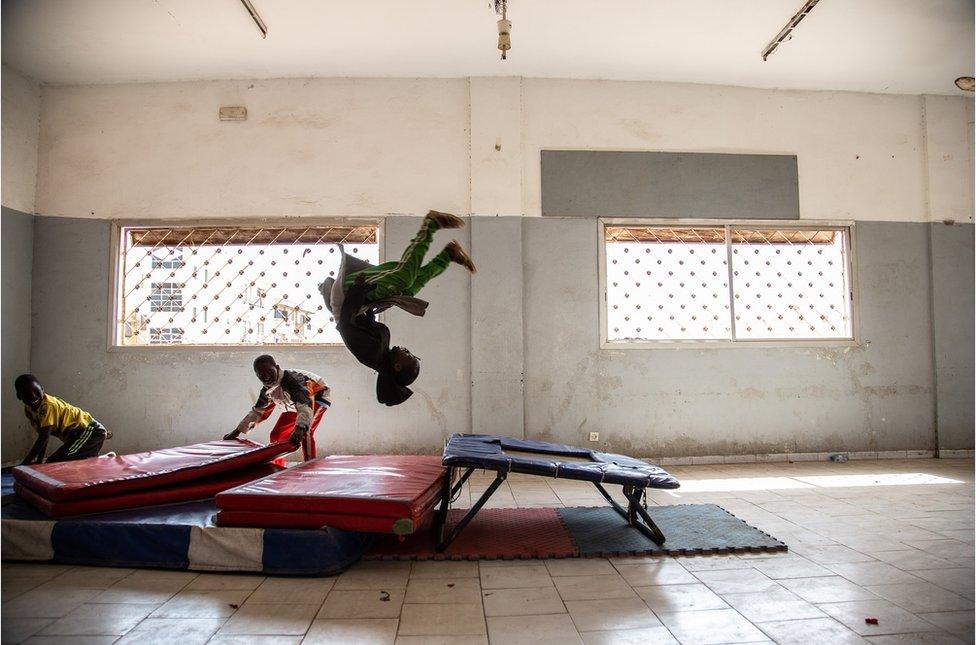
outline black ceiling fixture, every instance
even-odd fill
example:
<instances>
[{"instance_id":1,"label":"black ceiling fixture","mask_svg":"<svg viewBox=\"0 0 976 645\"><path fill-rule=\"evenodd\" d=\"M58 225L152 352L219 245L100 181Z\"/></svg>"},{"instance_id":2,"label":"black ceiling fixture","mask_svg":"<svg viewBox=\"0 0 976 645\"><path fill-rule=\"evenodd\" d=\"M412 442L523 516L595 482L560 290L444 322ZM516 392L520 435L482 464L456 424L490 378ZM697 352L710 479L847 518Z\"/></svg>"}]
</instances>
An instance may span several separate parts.
<instances>
[{"instance_id":1,"label":"black ceiling fixture","mask_svg":"<svg viewBox=\"0 0 976 645\"><path fill-rule=\"evenodd\" d=\"M267 27L250 0L240 0L262 34L262 38L266 38L268 33Z\"/></svg>"},{"instance_id":2,"label":"black ceiling fixture","mask_svg":"<svg viewBox=\"0 0 976 645\"><path fill-rule=\"evenodd\" d=\"M764 48L761 53L762 60L766 61L769 55L773 53L778 47L782 43L792 38L792 32L798 25L811 11L818 4L819 0L806 0L800 9L786 24L780 31Z\"/></svg>"},{"instance_id":3,"label":"black ceiling fixture","mask_svg":"<svg viewBox=\"0 0 976 645\"><path fill-rule=\"evenodd\" d=\"M507 0L493 0L494 8L495 12L502 17L497 21L498 35L498 48L501 52L501 59L506 61L507 55L507 51L511 49L511 22L507 18Z\"/></svg>"}]
</instances>

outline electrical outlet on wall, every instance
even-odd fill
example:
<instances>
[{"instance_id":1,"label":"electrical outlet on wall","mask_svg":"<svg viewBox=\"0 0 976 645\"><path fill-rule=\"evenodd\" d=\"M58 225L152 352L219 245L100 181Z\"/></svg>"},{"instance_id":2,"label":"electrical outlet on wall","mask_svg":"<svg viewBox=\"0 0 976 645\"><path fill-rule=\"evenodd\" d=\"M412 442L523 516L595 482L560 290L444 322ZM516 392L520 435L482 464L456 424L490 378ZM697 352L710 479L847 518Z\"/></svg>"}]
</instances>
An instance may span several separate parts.
<instances>
[{"instance_id":1,"label":"electrical outlet on wall","mask_svg":"<svg viewBox=\"0 0 976 645\"><path fill-rule=\"evenodd\" d=\"M589 441L594 442L600 441L599 440L599 432L590 432L589 435Z\"/></svg>"}]
</instances>

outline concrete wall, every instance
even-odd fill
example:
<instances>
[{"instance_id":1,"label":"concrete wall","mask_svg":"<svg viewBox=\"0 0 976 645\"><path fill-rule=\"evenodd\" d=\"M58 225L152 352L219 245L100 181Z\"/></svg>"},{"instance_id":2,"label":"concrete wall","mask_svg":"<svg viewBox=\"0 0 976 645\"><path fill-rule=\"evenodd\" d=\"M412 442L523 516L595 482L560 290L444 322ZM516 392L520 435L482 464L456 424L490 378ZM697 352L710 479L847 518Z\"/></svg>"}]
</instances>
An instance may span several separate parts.
<instances>
[{"instance_id":1,"label":"concrete wall","mask_svg":"<svg viewBox=\"0 0 976 645\"><path fill-rule=\"evenodd\" d=\"M861 290L862 347L851 348L763 348L599 350L597 258L598 231L596 223L569 219L525 220L525 247L532 250L525 263L526 391L526 434L566 443L581 444L590 431L599 431L608 448L643 455L670 456L846 450L934 449L934 393L928 309L927 232L925 224L867 223L858 226L856 252Z\"/></svg>"},{"instance_id":2,"label":"concrete wall","mask_svg":"<svg viewBox=\"0 0 976 645\"><path fill-rule=\"evenodd\" d=\"M938 441L941 449L972 449L973 443L976 381L974 377L974 319L976 284L974 277L974 233L972 225L948 225L934 222L931 227L932 289L933 333L938 398L937 403Z\"/></svg>"},{"instance_id":3,"label":"concrete wall","mask_svg":"<svg viewBox=\"0 0 976 645\"><path fill-rule=\"evenodd\" d=\"M972 415L961 390L937 395L936 385L972 377L972 367L932 349L972 340L972 307L955 306L973 244L946 239L926 224L951 214L959 222L972 222L972 156L960 161L972 122L971 102L963 99L820 92L786 92L672 84L532 79L318 79L43 88L36 199L35 248L32 366L56 392L87 407L117 432L112 449L142 449L218 436L238 421L259 388L248 366L256 351L172 349L106 349L110 218L157 218L420 215L430 207L475 215L469 228L458 232L482 270L471 279L455 267L423 292L433 305L424 320L390 313L394 338L425 359L415 398L391 410L374 403L372 374L340 349L278 351L280 362L319 371L334 385L336 403L322 426L322 450L436 452L447 433L469 429L577 442L596 429L611 449L650 455L861 449L935 448L936 414L960 428L954 438L972 448ZM599 350L596 222L541 218L540 153L541 149L610 149L787 154L797 156L801 219L856 219L864 346L844 349ZM413 217L388 217L386 257L397 255L419 221ZM221 123L216 116L220 105L241 105L250 111L247 123Z\"/></svg>"},{"instance_id":4,"label":"concrete wall","mask_svg":"<svg viewBox=\"0 0 976 645\"><path fill-rule=\"evenodd\" d=\"M2 418L0 460L7 461L21 457L31 443L31 436L19 402L14 395L12 384L17 374L30 371L31 291L31 271L33 247L33 218L36 181L40 103L39 85L3 65L1 97L3 118L0 133L2 168L0 172L0 200L3 206L0 216L0 239L2 243L2 299L0 306L0 343L2 350L0 377L0 414Z\"/></svg>"},{"instance_id":5,"label":"concrete wall","mask_svg":"<svg viewBox=\"0 0 976 645\"><path fill-rule=\"evenodd\" d=\"M334 388L334 404L324 423L320 444L330 452L393 451L434 452L450 432L481 431L585 444L589 431L600 431L603 448L652 456L848 450L934 449L937 375L952 382L939 417L953 415L957 446L966 442L966 377L972 384L972 367L958 347L940 347L938 368L933 360L929 224L868 222L858 224L856 255L860 292L861 346L836 348L763 348L600 350L597 261L599 240L596 222L571 218L476 218L458 236L484 267L473 279L455 266L423 292L432 304L424 319L393 312L387 318L396 342L408 346L424 360L415 396L399 408L386 408L374 402L372 371L357 364L343 348L274 350L281 364L320 372ZM163 348L107 349L109 223L103 220L44 217L35 221L35 245L47 251L35 261L32 366L53 392L84 405L116 431L113 448L127 450L195 441L222 434L242 417L259 388L249 363L258 350ZM940 324L949 328L934 337L967 342L959 293L935 292ZM419 218L387 218L386 255L395 256L415 231ZM939 262L948 271L972 244L957 234L956 251ZM76 276L67 289L64 275ZM964 290L963 279L951 284Z\"/></svg>"},{"instance_id":6,"label":"concrete wall","mask_svg":"<svg viewBox=\"0 0 976 645\"><path fill-rule=\"evenodd\" d=\"M44 249L34 264L32 366L50 392L84 407L115 433L111 450L132 451L197 442L221 436L234 427L251 407L260 387L250 365L254 357L265 350L162 348L107 348L110 223L104 220L42 217L35 221L35 248ZM423 293L435 304L422 320L397 311L386 316L395 342L407 346L423 360L421 377L409 402L393 409L377 404L374 395L374 372L360 365L344 348L271 350L281 365L311 370L325 377L333 390L333 403L317 436L320 449L328 453L399 452L437 452L449 433L470 430L470 305L467 273L455 267L430 285ZM419 226L419 218L392 218L385 231L388 255L399 253ZM270 423L253 430L253 437L266 441ZM460 240L469 242L461 231Z\"/></svg>"},{"instance_id":7,"label":"concrete wall","mask_svg":"<svg viewBox=\"0 0 976 645\"><path fill-rule=\"evenodd\" d=\"M468 211L469 185L468 124L468 86L466 80L360 79L284 80L44 88L36 210L46 215L107 218L321 216L375 216L393 213L424 214L429 208L464 213ZM217 113L221 105L245 105L249 113L247 122L219 122Z\"/></svg>"},{"instance_id":8,"label":"concrete wall","mask_svg":"<svg viewBox=\"0 0 976 645\"><path fill-rule=\"evenodd\" d=\"M740 88L669 84L525 79L523 91L523 184L525 188L524 213L537 216L541 210L540 153L541 149L580 149L755 153L797 155L801 219L847 219L893 221L927 221L925 192L922 105L921 97L832 92L759 91ZM959 118L944 127L964 133L966 124ZM960 170L955 176L958 189L970 179Z\"/></svg>"},{"instance_id":9,"label":"concrete wall","mask_svg":"<svg viewBox=\"0 0 976 645\"><path fill-rule=\"evenodd\" d=\"M33 213L35 200L41 93L37 84L3 65L1 77L0 100L2 104L2 125L0 129L2 168L0 175L0 191L3 206L28 213Z\"/></svg>"},{"instance_id":10,"label":"concrete wall","mask_svg":"<svg viewBox=\"0 0 976 645\"><path fill-rule=\"evenodd\" d=\"M938 185L959 221L971 221L971 161L927 163L926 142L965 142L973 103L963 98L766 90L667 83L476 78L472 79L299 79L43 88L36 211L48 215L101 218L422 214L432 207L479 215L541 215L541 149L642 150L781 154L798 156L800 218L929 222L926 184ZM250 117L243 124L217 121L220 105L246 105ZM926 106L938 125L925 122Z\"/></svg>"},{"instance_id":11,"label":"concrete wall","mask_svg":"<svg viewBox=\"0 0 976 645\"><path fill-rule=\"evenodd\" d=\"M12 383L17 375L30 371L31 307L33 240L34 216L4 207L0 216L0 250L2 285L0 292L0 366L0 416L2 414L0 456L0 461L6 462L22 457L31 443L32 434L23 413L22 405L16 398Z\"/></svg>"}]
</instances>

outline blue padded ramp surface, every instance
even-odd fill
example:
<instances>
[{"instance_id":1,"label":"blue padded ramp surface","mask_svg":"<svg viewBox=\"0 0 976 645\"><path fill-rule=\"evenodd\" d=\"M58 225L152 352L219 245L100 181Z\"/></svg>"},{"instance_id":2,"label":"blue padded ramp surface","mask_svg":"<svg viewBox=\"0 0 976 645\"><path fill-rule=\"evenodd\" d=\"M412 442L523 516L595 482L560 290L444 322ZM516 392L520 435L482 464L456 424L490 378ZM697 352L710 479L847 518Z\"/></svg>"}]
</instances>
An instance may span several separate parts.
<instances>
[{"instance_id":1,"label":"blue padded ramp surface","mask_svg":"<svg viewBox=\"0 0 976 645\"><path fill-rule=\"evenodd\" d=\"M217 510L213 500L158 506L55 520L48 518L15 495L4 495L0 501L0 550L6 560L14 553L18 559L98 566L261 572L282 575L333 575L341 572L360 559L372 542L372 535L329 528L314 530L277 530L224 528L215 526L212 519Z\"/></svg>"},{"instance_id":2,"label":"blue padded ramp surface","mask_svg":"<svg viewBox=\"0 0 976 645\"><path fill-rule=\"evenodd\" d=\"M661 468L628 456L599 452L561 444L517 439L494 435L464 434L452 434L444 449L443 464L447 466L484 468L492 470L562 478L628 486L674 489L679 487L678 481ZM506 454L506 450L532 454Z\"/></svg>"},{"instance_id":3,"label":"blue padded ramp surface","mask_svg":"<svg viewBox=\"0 0 976 645\"><path fill-rule=\"evenodd\" d=\"M14 481L12 471L12 469L8 468L0 471L0 490L0 495L5 495L12 494Z\"/></svg>"}]
</instances>

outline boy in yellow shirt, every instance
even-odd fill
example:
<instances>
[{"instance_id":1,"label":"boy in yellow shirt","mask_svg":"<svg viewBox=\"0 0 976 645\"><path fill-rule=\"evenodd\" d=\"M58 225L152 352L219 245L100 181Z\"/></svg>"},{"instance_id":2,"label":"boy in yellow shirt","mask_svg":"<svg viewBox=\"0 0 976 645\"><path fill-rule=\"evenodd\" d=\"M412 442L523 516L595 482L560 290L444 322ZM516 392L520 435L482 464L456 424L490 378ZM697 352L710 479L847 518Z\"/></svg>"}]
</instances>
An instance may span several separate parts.
<instances>
[{"instance_id":1,"label":"boy in yellow shirt","mask_svg":"<svg viewBox=\"0 0 976 645\"><path fill-rule=\"evenodd\" d=\"M81 459L97 456L106 438L112 435L88 413L50 394L45 393L37 378L30 374L23 374L17 377L14 384L17 396L25 405L25 414L38 436L34 444L21 464L26 465L44 462L49 438L53 435L64 443L46 461L48 463Z\"/></svg>"}]
</instances>

